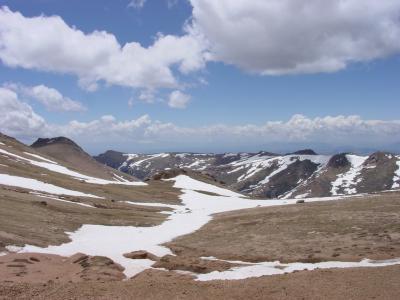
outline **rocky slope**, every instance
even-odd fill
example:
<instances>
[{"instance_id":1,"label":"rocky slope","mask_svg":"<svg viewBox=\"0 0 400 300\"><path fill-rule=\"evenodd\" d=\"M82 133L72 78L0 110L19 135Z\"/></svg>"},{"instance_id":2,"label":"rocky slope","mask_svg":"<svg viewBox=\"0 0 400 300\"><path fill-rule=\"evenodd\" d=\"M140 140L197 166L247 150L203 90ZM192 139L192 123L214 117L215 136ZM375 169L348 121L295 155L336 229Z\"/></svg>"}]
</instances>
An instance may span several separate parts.
<instances>
[{"instance_id":1,"label":"rocky slope","mask_svg":"<svg viewBox=\"0 0 400 300\"><path fill-rule=\"evenodd\" d=\"M282 155L267 152L251 153L231 153L217 154L183 153L135 154L126 154L114 151L108 151L95 157L97 161L141 179L151 178L160 172L179 168L188 169L212 176L218 181L226 184L229 188L254 197L273 198L286 198L319 197L346 194L367 193L400 188L400 157L390 153L378 152L374 153L369 156L361 156L343 153L331 156L327 155L319 155L308 149Z\"/></svg>"},{"instance_id":2,"label":"rocky slope","mask_svg":"<svg viewBox=\"0 0 400 300\"><path fill-rule=\"evenodd\" d=\"M65 165L67 165L73 168L84 170L86 174L100 178L110 180L114 180L119 177L126 179L131 181L135 179L125 173L119 172L111 168L99 163L95 160L73 141L64 137L56 137L54 138L40 138L31 145L36 151L49 156L60 161Z\"/></svg>"},{"instance_id":3,"label":"rocky slope","mask_svg":"<svg viewBox=\"0 0 400 300\"><path fill-rule=\"evenodd\" d=\"M179 190L172 188L172 183L161 181L155 181L146 184L138 181L134 178L97 162L72 141L64 138L45 139L39 140L31 147L23 144L16 140L0 133L0 254L10 245L22 246L28 244L43 247L68 242L70 238L66 232L73 232L85 224L148 226L160 224L166 219L167 215L159 213L166 208L150 207L129 204L128 201L134 202L153 201L179 204Z\"/></svg>"}]
</instances>

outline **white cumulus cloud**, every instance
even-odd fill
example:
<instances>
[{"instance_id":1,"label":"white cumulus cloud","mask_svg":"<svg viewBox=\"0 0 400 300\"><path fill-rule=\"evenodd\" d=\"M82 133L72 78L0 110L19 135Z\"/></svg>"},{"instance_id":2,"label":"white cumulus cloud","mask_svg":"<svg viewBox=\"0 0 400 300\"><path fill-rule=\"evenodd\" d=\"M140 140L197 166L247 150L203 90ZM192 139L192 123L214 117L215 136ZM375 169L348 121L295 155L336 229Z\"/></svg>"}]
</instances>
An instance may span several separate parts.
<instances>
[{"instance_id":1,"label":"white cumulus cloud","mask_svg":"<svg viewBox=\"0 0 400 300\"><path fill-rule=\"evenodd\" d=\"M60 16L49 16L25 17L21 13L12 11L6 7L0 7L0 60L9 67L19 67L44 71L72 74L78 77L80 86L92 91L96 89L99 81L103 81L109 84L137 88L175 88L180 85L172 69L176 66L183 75L204 68L207 55L200 35L190 32L191 28L187 26L187 34L182 36L164 35L159 34L152 45L145 47L136 41L120 45L114 35L103 31L97 31L86 33L65 23Z\"/></svg>"},{"instance_id":2,"label":"white cumulus cloud","mask_svg":"<svg viewBox=\"0 0 400 300\"><path fill-rule=\"evenodd\" d=\"M57 89L46 86L42 84L34 86L29 86L18 83L9 82L2 85L4 86L2 87L12 90L21 96L30 98L35 100L41 103L48 111L69 112L78 112L85 111L87 108L80 102L72 99L62 94Z\"/></svg>"},{"instance_id":3,"label":"white cumulus cloud","mask_svg":"<svg viewBox=\"0 0 400 300\"><path fill-rule=\"evenodd\" d=\"M77 101L71 99L63 95L57 90L53 88L48 87L44 85L39 85L31 87L24 87L23 90L26 94L43 104L47 110L52 111L76 111L74 112L81 111L85 111L86 109L83 104Z\"/></svg>"},{"instance_id":4,"label":"white cumulus cloud","mask_svg":"<svg viewBox=\"0 0 400 300\"><path fill-rule=\"evenodd\" d=\"M121 45L113 34L103 31L84 32L67 23L59 16L45 16L27 17L4 6L0 8L0 60L5 66L76 75L80 86L90 91L96 90L100 83L136 88L142 91L142 101L153 102L148 92L163 89L177 90L189 85L185 80L192 78L189 74L204 69L209 60L234 65L249 72L266 75L332 72L344 69L351 63L366 62L400 53L400 1L394 0L255 0L251 1L241 0L190 0L193 9L191 18L183 25L184 33L180 36L158 34L150 46L145 47L135 40ZM133 7L141 7L145 4L144 0L131 1Z\"/></svg>"},{"instance_id":5,"label":"white cumulus cloud","mask_svg":"<svg viewBox=\"0 0 400 300\"><path fill-rule=\"evenodd\" d=\"M186 108L190 100L190 95L181 92L181 91L175 90L177 91L173 91L169 96L168 105L173 108L177 108L181 109Z\"/></svg>"},{"instance_id":6,"label":"white cumulus cloud","mask_svg":"<svg viewBox=\"0 0 400 300\"><path fill-rule=\"evenodd\" d=\"M48 129L46 121L40 116L33 111L32 107L20 100L15 92L6 88L0 87L0 131L7 134L23 139L46 134Z\"/></svg>"},{"instance_id":7,"label":"white cumulus cloud","mask_svg":"<svg viewBox=\"0 0 400 300\"><path fill-rule=\"evenodd\" d=\"M256 0L249 1L244 0L190 0L193 7L194 27L207 37L214 60L232 64L250 72L273 75L284 74L334 72L345 68L349 64L355 62L363 62L386 57L400 52L400 1L394 0Z\"/></svg>"}]
</instances>

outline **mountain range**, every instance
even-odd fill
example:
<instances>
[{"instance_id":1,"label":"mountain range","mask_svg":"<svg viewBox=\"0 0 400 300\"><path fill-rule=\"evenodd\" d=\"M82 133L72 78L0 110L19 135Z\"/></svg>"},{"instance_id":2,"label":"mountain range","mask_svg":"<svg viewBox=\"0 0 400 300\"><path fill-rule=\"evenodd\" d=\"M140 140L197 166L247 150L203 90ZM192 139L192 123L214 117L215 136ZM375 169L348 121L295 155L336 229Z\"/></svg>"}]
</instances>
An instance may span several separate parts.
<instances>
[{"instance_id":1,"label":"mountain range","mask_svg":"<svg viewBox=\"0 0 400 300\"><path fill-rule=\"evenodd\" d=\"M145 180L157 177L160 172L164 173L179 170L190 170L210 176L220 183L235 191L257 198L281 198L281 199L330 196L377 192L399 188L400 178L400 156L386 152L376 152L365 156L348 153L341 153L333 155L320 155L309 149L286 154L279 154L263 151L256 153L227 153L219 154L197 153L128 154L115 151L109 151L94 157L99 162L140 179Z\"/></svg>"}]
</instances>

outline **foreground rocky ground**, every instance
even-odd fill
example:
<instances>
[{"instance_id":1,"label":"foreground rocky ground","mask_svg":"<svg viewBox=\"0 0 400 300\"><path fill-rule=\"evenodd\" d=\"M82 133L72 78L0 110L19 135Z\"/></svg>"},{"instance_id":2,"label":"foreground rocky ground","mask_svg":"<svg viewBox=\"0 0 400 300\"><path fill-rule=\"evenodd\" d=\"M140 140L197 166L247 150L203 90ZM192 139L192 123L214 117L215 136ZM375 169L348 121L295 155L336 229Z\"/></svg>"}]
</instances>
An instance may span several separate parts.
<instances>
[{"instance_id":1,"label":"foreground rocky ground","mask_svg":"<svg viewBox=\"0 0 400 300\"><path fill-rule=\"evenodd\" d=\"M58 283L53 281L45 283L0 283L0 299L158 299L162 300L169 299L361 299L397 299L400 294L399 280L400 276L400 265L381 268L333 269L329 270L303 271L290 274L247 279L246 280L198 282L193 281L189 276L153 270L145 271L133 279L126 281L93 281Z\"/></svg>"},{"instance_id":2,"label":"foreground rocky ground","mask_svg":"<svg viewBox=\"0 0 400 300\"><path fill-rule=\"evenodd\" d=\"M196 232L176 239L167 244L178 256L151 257L157 261L153 267L169 269L174 271L149 269L126 281L121 266L104 257L90 257L78 254L69 258L43 254L11 254L0 257L0 299L397 299L400 294L400 266L299 271L294 273L238 280L197 282L190 274L181 274L179 270L200 273L226 270L235 265L222 261L208 261L200 258L204 256L214 256L220 259L251 261L281 260L281 262L358 261L364 258L387 259L400 257L400 203L399 192L386 193L336 201L297 204L288 206L257 208L226 213L216 215L213 220ZM139 252L139 257L148 255Z\"/></svg>"}]
</instances>

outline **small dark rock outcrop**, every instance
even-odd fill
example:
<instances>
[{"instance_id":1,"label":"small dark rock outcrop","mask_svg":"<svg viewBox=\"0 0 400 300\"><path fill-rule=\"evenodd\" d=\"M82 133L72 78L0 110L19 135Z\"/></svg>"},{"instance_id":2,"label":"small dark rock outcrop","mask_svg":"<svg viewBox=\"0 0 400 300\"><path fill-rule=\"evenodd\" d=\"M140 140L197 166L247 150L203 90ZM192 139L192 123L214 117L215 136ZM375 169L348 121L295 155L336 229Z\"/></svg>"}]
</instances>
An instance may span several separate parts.
<instances>
[{"instance_id":1,"label":"small dark rock outcrop","mask_svg":"<svg viewBox=\"0 0 400 300\"><path fill-rule=\"evenodd\" d=\"M150 178L153 180L157 180L168 179L173 178L179 175L186 175L187 173L187 171L185 169L177 168L176 169L168 170L161 171L157 173Z\"/></svg>"},{"instance_id":2,"label":"small dark rock outcrop","mask_svg":"<svg viewBox=\"0 0 400 300\"><path fill-rule=\"evenodd\" d=\"M350 162L348 160L346 156L346 153L340 153L342 154L337 154L331 157L328 163L328 167L334 168L338 168L350 166Z\"/></svg>"}]
</instances>

